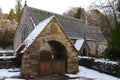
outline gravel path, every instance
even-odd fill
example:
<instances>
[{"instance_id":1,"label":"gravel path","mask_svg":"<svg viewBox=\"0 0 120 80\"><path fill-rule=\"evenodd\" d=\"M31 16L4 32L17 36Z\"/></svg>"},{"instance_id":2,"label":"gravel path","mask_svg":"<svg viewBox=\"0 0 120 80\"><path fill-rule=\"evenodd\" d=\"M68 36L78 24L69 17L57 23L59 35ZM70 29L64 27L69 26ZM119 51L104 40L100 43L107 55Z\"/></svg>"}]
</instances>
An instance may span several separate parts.
<instances>
[{"instance_id":1,"label":"gravel path","mask_svg":"<svg viewBox=\"0 0 120 80\"><path fill-rule=\"evenodd\" d=\"M83 77L73 77L71 78L65 75L54 74L52 75L44 76L37 78L25 78L25 80L93 80L95 79L91 79Z\"/></svg>"}]
</instances>

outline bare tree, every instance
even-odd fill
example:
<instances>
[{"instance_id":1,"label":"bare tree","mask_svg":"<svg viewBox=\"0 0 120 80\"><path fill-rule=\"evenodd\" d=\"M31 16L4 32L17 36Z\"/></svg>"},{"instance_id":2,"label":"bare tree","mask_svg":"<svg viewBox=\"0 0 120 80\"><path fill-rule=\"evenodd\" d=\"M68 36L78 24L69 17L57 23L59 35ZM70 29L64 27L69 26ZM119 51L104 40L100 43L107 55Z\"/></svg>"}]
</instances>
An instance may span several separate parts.
<instances>
[{"instance_id":1,"label":"bare tree","mask_svg":"<svg viewBox=\"0 0 120 80\"><path fill-rule=\"evenodd\" d=\"M62 14L66 16L74 17L74 16L76 13L78 8L77 7L73 7L71 8L67 11Z\"/></svg>"},{"instance_id":2,"label":"bare tree","mask_svg":"<svg viewBox=\"0 0 120 80\"><path fill-rule=\"evenodd\" d=\"M93 3L91 6L92 8L96 8L102 11L103 11L103 12L108 18L111 22L111 25L116 26L114 25L118 24L118 18L117 17L118 13L116 9L117 9L117 5L116 5L118 1L119 0L97 0L94 2Z\"/></svg>"}]
</instances>

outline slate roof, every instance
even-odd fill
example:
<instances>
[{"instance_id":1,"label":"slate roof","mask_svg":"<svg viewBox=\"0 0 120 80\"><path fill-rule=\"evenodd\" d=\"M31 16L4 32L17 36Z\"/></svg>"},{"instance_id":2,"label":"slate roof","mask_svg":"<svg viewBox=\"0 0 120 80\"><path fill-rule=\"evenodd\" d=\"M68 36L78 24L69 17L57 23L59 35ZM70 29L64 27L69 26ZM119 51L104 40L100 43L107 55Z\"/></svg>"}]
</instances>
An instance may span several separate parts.
<instances>
[{"instance_id":1,"label":"slate roof","mask_svg":"<svg viewBox=\"0 0 120 80\"><path fill-rule=\"evenodd\" d=\"M96 29L89 27L83 23L78 19L76 19L74 18L61 15L46 11L42 10L41 10L27 6L26 7L27 13L31 18L32 16L32 19L35 25L36 25L40 24L38 23L44 20L49 17L54 15L58 20L62 26L64 30L69 38L84 38L84 37L88 40L96 40L96 42L104 44L107 44L107 42L103 35L99 32L97 31L95 32L94 30Z\"/></svg>"}]
</instances>

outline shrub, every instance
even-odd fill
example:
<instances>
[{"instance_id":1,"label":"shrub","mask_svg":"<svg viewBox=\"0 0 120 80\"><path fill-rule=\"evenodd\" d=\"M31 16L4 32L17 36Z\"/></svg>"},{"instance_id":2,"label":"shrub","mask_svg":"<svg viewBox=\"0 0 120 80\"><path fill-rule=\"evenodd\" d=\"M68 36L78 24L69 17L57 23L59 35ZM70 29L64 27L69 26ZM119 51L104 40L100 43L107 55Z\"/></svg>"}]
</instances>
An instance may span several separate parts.
<instances>
[{"instance_id":1,"label":"shrub","mask_svg":"<svg viewBox=\"0 0 120 80\"><path fill-rule=\"evenodd\" d=\"M114 61L119 60L120 60L120 50L114 47L108 47L104 52L102 55L103 58L106 58L112 60L116 60Z\"/></svg>"},{"instance_id":2,"label":"shrub","mask_svg":"<svg viewBox=\"0 0 120 80\"><path fill-rule=\"evenodd\" d=\"M4 49L7 47L11 46L13 43L13 35L14 37L13 33L12 33L8 31L3 31L5 32L0 32L0 47L2 47Z\"/></svg>"},{"instance_id":3,"label":"shrub","mask_svg":"<svg viewBox=\"0 0 120 80\"><path fill-rule=\"evenodd\" d=\"M87 58L83 58L79 60L79 64L85 66L89 68L91 68L94 63L95 59L91 58L92 59Z\"/></svg>"}]
</instances>

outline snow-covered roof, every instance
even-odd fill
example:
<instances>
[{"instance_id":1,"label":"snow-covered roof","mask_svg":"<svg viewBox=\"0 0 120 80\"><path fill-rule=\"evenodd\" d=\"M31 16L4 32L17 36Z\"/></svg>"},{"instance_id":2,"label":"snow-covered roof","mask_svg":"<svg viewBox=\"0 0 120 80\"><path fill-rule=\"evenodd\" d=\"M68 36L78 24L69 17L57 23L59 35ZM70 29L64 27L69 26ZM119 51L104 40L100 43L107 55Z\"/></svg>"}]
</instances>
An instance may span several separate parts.
<instances>
[{"instance_id":1,"label":"snow-covered roof","mask_svg":"<svg viewBox=\"0 0 120 80\"><path fill-rule=\"evenodd\" d=\"M53 18L54 17L56 16L52 16L40 22L35 28L29 35L25 40L20 46L19 48L18 46L18 49L16 51L23 45L25 45L24 49L20 52L23 53L29 46L36 38L42 31Z\"/></svg>"},{"instance_id":2,"label":"snow-covered roof","mask_svg":"<svg viewBox=\"0 0 120 80\"><path fill-rule=\"evenodd\" d=\"M81 39L77 39L74 45L77 50L79 51L81 48L85 40L82 38Z\"/></svg>"}]
</instances>

